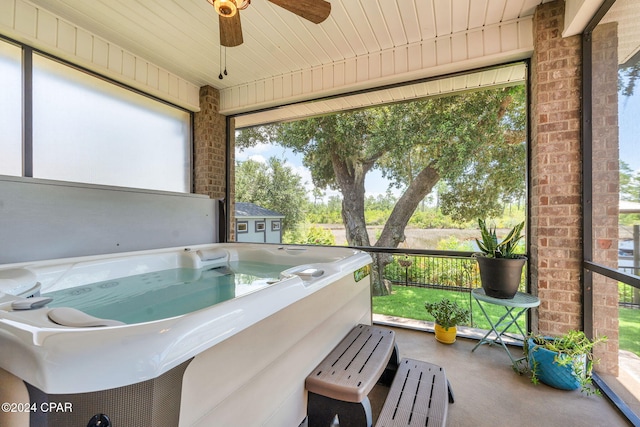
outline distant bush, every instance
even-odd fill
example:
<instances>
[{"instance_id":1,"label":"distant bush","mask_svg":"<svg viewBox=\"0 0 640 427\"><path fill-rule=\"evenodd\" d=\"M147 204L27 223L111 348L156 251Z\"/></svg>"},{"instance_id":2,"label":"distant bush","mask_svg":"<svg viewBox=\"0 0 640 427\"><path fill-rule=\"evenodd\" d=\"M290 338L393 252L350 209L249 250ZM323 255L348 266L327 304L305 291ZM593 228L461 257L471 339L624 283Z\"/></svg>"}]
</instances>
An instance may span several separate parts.
<instances>
[{"instance_id":1,"label":"distant bush","mask_svg":"<svg viewBox=\"0 0 640 427\"><path fill-rule=\"evenodd\" d=\"M306 221L310 223L321 224L342 224L342 217L340 211L319 210L316 212L308 213L306 217Z\"/></svg>"},{"instance_id":2,"label":"distant bush","mask_svg":"<svg viewBox=\"0 0 640 427\"><path fill-rule=\"evenodd\" d=\"M305 243L309 244L326 245L335 245L335 238L333 234L329 229L317 226L311 226L308 231L306 236Z\"/></svg>"},{"instance_id":3,"label":"distant bush","mask_svg":"<svg viewBox=\"0 0 640 427\"><path fill-rule=\"evenodd\" d=\"M451 236L441 240L437 244L437 249L440 250L463 251L474 251L478 249L474 245L473 241L462 241L455 236Z\"/></svg>"},{"instance_id":4,"label":"distant bush","mask_svg":"<svg viewBox=\"0 0 640 427\"><path fill-rule=\"evenodd\" d=\"M335 238L330 229L314 225L306 225L297 228L296 230L289 233L285 233L283 237L283 243L294 244L304 244L327 245L335 245Z\"/></svg>"},{"instance_id":5,"label":"distant bush","mask_svg":"<svg viewBox=\"0 0 640 427\"><path fill-rule=\"evenodd\" d=\"M365 211L365 220L367 225L384 225L388 219L391 212L391 210L370 209Z\"/></svg>"},{"instance_id":6,"label":"distant bush","mask_svg":"<svg viewBox=\"0 0 640 427\"><path fill-rule=\"evenodd\" d=\"M454 221L448 216L443 215L438 208L429 208L422 210L415 211L408 224L421 228L468 228L468 224Z\"/></svg>"}]
</instances>

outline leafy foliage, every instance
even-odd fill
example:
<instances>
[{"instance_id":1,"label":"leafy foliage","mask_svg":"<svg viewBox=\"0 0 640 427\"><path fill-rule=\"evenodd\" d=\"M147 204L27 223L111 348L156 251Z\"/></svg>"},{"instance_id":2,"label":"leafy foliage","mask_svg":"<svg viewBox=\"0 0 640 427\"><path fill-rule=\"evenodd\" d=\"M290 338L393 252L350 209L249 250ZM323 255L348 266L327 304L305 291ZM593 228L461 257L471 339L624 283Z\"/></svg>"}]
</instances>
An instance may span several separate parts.
<instances>
[{"instance_id":1,"label":"leafy foliage","mask_svg":"<svg viewBox=\"0 0 640 427\"><path fill-rule=\"evenodd\" d=\"M405 240L404 229L418 206L429 193L442 181L441 210L461 222L483 215L498 214L503 203L520 199L524 196L526 107L524 85L504 88L468 92L456 95L395 104L242 130L236 137L238 147L248 147L260 142L276 142L302 155L304 164L311 172L313 183L317 188L338 190L342 193L341 218L345 226L348 244L358 246L371 246L366 228L364 183L367 173L376 168L396 187L405 191L396 202L388 218L377 216L376 222L386 221L375 246L396 247ZM392 258L382 256L376 259L373 274L374 294L385 294L389 288L379 280L382 276L382 269Z\"/></svg>"},{"instance_id":2,"label":"leafy foliage","mask_svg":"<svg viewBox=\"0 0 640 427\"><path fill-rule=\"evenodd\" d=\"M307 203L306 193L300 176L294 173L292 169L276 158L271 157L266 164L251 160L236 163L236 200L242 202L250 202L285 215L282 228L284 232L291 231L304 220Z\"/></svg>"},{"instance_id":3,"label":"leafy foliage","mask_svg":"<svg viewBox=\"0 0 640 427\"><path fill-rule=\"evenodd\" d=\"M307 232L305 237L303 243L309 244L326 245L335 245L335 239L332 232L329 229L317 226L311 226Z\"/></svg>"},{"instance_id":4,"label":"leafy foliage","mask_svg":"<svg viewBox=\"0 0 640 427\"><path fill-rule=\"evenodd\" d=\"M640 202L640 174L634 172L626 162L620 160L620 189L619 191L621 200Z\"/></svg>"},{"instance_id":5,"label":"leafy foliage","mask_svg":"<svg viewBox=\"0 0 640 427\"><path fill-rule=\"evenodd\" d=\"M353 112L341 113L293 122L243 129L235 139L238 147L248 147L260 142L276 142L303 155L304 165L311 170L313 182L316 187L343 190L344 186L336 172L336 165L344 167L349 177L354 178L376 168L398 188L407 188L417 180L421 171L429 167L447 183L442 196L444 212L469 221L481 212L489 217L500 210L500 202L516 200L524 197L526 107L524 85L507 88L472 92L451 96L371 108Z\"/></svg>"},{"instance_id":6,"label":"leafy foliage","mask_svg":"<svg viewBox=\"0 0 640 427\"><path fill-rule=\"evenodd\" d=\"M425 302L425 309L430 315L434 317L436 323L447 330L451 327L467 323L469 322L470 311L460 306L457 302L445 298L437 302L433 303Z\"/></svg>"},{"instance_id":7,"label":"leafy foliage","mask_svg":"<svg viewBox=\"0 0 640 427\"><path fill-rule=\"evenodd\" d=\"M582 392L588 395L595 394L599 394L598 390L595 390L590 387L592 380L591 376L594 363L598 362L593 356L592 350L595 345L601 342L606 342L607 337L600 337L592 340L587 337L583 331L571 330L564 335L556 337L547 337L539 335L534 335L531 337L535 346L531 349L525 340L525 356L527 356L538 347L557 353L554 357L554 363L560 366L571 366L573 374L580 384ZM533 384L538 384L538 371L539 367L535 363L530 373ZM585 363L582 363L582 357L585 357Z\"/></svg>"},{"instance_id":8,"label":"leafy foliage","mask_svg":"<svg viewBox=\"0 0 640 427\"><path fill-rule=\"evenodd\" d=\"M619 90L622 94L624 96L628 97L633 95L635 90L637 80L640 78L640 61L636 61L638 62L623 64L618 71L618 82Z\"/></svg>"},{"instance_id":9,"label":"leafy foliage","mask_svg":"<svg viewBox=\"0 0 640 427\"><path fill-rule=\"evenodd\" d=\"M342 222L341 209L341 199L336 196L330 196L326 202L315 202L310 205L306 216L306 220L311 223L320 224L338 224Z\"/></svg>"},{"instance_id":10,"label":"leafy foliage","mask_svg":"<svg viewBox=\"0 0 640 427\"><path fill-rule=\"evenodd\" d=\"M468 241L462 241L455 236L449 236L448 238L442 239L437 243L436 249L440 250L455 251L465 251L472 252L474 249L472 242Z\"/></svg>"},{"instance_id":11,"label":"leafy foliage","mask_svg":"<svg viewBox=\"0 0 640 427\"><path fill-rule=\"evenodd\" d=\"M518 247L518 243L523 237L522 233L525 223L524 221L513 227L504 239L500 243L498 240L495 228L488 228L484 219L478 219L478 224L480 229L482 240L475 239L479 248L484 255L490 258L508 258L512 259L522 257L516 251Z\"/></svg>"}]
</instances>

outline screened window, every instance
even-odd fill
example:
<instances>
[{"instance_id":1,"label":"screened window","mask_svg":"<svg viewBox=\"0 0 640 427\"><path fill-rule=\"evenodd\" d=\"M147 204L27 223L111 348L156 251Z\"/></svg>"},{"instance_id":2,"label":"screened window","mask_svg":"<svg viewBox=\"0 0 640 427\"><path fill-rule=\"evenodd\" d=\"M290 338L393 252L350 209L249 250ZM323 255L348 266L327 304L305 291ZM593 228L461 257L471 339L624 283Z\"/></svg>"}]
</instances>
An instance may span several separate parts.
<instances>
[{"instance_id":1,"label":"screened window","mask_svg":"<svg viewBox=\"0 0 640 427\"><path fill-rule=\"evenodd\" d=\"M472 236L477 236L477 218L488 218L491 223L507 231L525 219L526 173L526 88L524 82L505 87L484 87L480 90L455 92L446 96L430 96L406 102L391 102L358 110L307 117L280 122L239 129L235 136L236 181L235 194L237 201L254 203L285 216L281 226L284 243L392 247L444 250L474 251ZM516 69L524 79L526 66L520 63ZM468 81L481 81L483 77L472 77ZM395 209L400 202L403 209ZM525 252L524 243L519 252ZM407 211L414 214L406 218Z\"/></svg>"},{"instance_id":2,"label":"screened window","mask_svg":"<svg viewBox=\"0 0 640 427\"><path fill-rule=\"evenodd\" d=\"M2 76L2 94L0 98L0 154L0 175L9 175L18 176L22 175L22 140L21 136L22 120L21 107L22 103L21 92L21 51L20 47L0 41L0 76Z\"/></svg>"},{"instance_id":3,"label":"screened window","mask_svg":"<svg viewBox=\"0 0 640 427\"><path fill-rule=\"evenodd\" d=\"M592 241L592 261L617 273L625 273L629 276L623 280L599 274L593 274L593 310L594 324L600 327L600 333L611 325L618 326L617 336L619 349L640 355L640 342L636 339L640 317L640 288L637 277L640 273L640 154L638 147L640 128L640 40L636 18L640 13L640 2L616 1L593 30L591 37L591 59L592 77L590 93L592 107L591 134L591 182L592 216L591 236L584 236ZM600 319L606 319L606 328L602 326L604 322L598 323ZM607 344L613 349L614 342Z\"/></svg>"},{"instance_id":4,"label":"screened window","mask_svg":"<svg viewBox=\"0 0 640 427\"><path fill-rule=\"evenodd\" d=\"M190 192L190 113L172 107L39 55L33 55L33 177L88 183L182 192Z\"/></svg>"},{"instance_id":5,"label":"screened window","mask_svg":"<svg viewBox=\"0 0 640 427\"><path fill-rule=\"evenodd\" d=\"M128 89L105 79L77 69L35 52L30 48L17 42L0 40L0 75L4 79L0 99L0 175L21 176L85 183L191 193L191 116L189 112Z\"/></svg>"}]
</instances>

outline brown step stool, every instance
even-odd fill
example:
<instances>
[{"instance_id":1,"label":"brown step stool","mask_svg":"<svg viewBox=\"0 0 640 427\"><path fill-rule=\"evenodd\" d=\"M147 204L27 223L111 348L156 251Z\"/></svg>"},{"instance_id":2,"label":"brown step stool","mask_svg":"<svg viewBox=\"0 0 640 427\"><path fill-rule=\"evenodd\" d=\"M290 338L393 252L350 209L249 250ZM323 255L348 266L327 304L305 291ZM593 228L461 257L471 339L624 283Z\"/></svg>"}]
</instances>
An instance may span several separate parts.
<instances>
[{"instance_id":1,"label":"brown step stool","mask_svg":"<svg viewBox=\"0 0 640 427\"><path fill-rule=\"evenodd\" d=\"M347 335L312 372L306 379L305 386L308 391L308 427L327 427L331 425L336 414L342 427L356 426L372 426L372 414L368 394L387 370L392 376L398 363L397 351L395 347L395 333L391 330L369 325L357 325Z\"/></svg>"},{"instance_id":2,"label":"brown step stool","mask_svg":"<svg viewBox=\"0 0 640 427\"><path fill-rule=\"evenodd\" d=\"M449 403L453 403L453 396L443 368L433 364L404 357L401 361L379 417L376 423L376 427L423 426L430 427L445 426Z\"/></svg>"}]
</instances>

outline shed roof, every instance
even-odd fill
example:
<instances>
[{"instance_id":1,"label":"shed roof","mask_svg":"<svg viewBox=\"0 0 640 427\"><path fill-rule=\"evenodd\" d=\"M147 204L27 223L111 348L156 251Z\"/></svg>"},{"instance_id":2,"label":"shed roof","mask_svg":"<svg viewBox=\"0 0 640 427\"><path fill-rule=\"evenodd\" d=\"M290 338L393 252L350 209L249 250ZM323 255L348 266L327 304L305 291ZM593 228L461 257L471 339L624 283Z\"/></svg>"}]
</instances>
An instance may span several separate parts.
<instances>
[{"instance_id":1,"label":"shed roof","mask_svg":"<svg viewBox=\"0 0 640 427\"><path fill-rule=\"evenodd\" d=\"M279 213L269 209L264 208L253 203L245 202L235 202L235 214L236 218L258 217L261 218L271 217L280 218L284 218L285 216Z\"/></svg>"}]
</instances>

